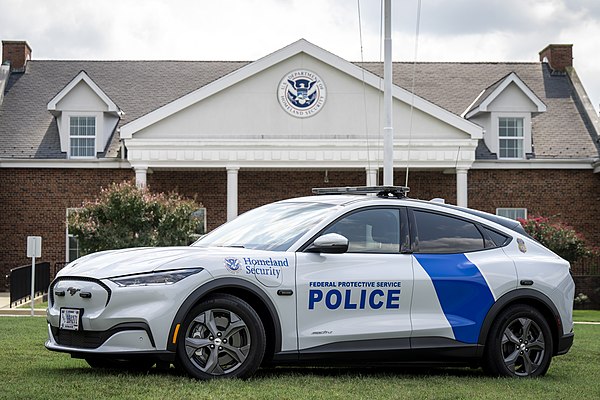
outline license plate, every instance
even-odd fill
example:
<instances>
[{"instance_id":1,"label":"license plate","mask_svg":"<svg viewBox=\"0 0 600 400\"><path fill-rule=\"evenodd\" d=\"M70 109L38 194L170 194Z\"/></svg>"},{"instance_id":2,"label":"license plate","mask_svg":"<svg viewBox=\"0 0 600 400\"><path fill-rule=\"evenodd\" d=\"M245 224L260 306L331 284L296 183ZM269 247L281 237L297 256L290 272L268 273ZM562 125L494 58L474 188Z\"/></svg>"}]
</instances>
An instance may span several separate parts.
<instances>
[{"instance_id":1,"label":"license plate","mask_svg":"<svg viewBox=\"0 0 600 400\"><path fill-rule=\"evenodd\" d=\"M62 308L60 311L60 329L76 331L80 329L80 321L81 311L80 309L76 309Z\"/></svg>"}]
</instances>

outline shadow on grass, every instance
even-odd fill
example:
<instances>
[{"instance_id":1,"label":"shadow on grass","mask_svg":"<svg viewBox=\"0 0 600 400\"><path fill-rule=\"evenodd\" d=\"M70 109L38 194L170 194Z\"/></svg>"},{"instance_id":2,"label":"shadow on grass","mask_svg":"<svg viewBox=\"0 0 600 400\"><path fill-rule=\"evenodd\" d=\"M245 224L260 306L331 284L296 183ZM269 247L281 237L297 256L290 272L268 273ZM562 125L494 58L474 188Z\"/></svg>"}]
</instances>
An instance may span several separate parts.
<instances>
[{"instance_id":1,"label":"shadow on grass","mask_svg":"<svg viewBox=\"0 0 600 400\"><path fill-rule=\"evenodd\" d=\"M403 378L415 378L440 376L457 377L468 377L473 378L486 376L481 369L477 369L465 367L435 367L387 365L385 366L366 366L362 367L350 366L282 366L261 368L253 375L251 379L272 379L294 377L292 378L304 377L309 378L313 377L330 378L357 378L361 377L376 378L388 378L392 377ZM64 377L65 373L82 376L113 377L125 374L129 376L145 376L150 375L190 379L185 373L172 366L168 369L154 367L144 372L120 369L81 367L58 368L44 369L44 373L50 376L54 375Z\"/></svg>"},{"instance_id":2,"label":"shadow on grass","mask_svg":"<svg viewBox=\"0 0 600 400\"><path fill-rule=\"evenodd\" d=\"M378 378L397 377L409 378L411 377L434 376L473 377L485 376L482 370L465 367L440 367L406 366L389 365L385 366L367 366L363 367L351 366L347 367L341 366L324 367L306 366L285 366L259 369L254 377L259 378L269 378L294 375L294 376L319 377L345 377L349 378L364 377Z\"/></svg>"}]
</instances>

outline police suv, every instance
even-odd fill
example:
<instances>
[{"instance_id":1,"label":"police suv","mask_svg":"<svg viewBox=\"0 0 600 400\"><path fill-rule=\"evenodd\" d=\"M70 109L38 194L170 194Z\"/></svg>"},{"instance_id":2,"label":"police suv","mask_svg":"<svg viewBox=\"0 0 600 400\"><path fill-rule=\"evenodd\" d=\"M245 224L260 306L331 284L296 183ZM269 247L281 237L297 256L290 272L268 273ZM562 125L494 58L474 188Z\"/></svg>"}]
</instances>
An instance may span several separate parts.
<instances>
[{"instance_id":1,"label":"police suv","mask_svg":"<svg viewBox=\"0 0 600 400\"><path fill-rule=\"evenodd\" d=\"M301 363L447 363L482 366L489 374L520 377L542 376L548 369L553 356L567 353L573 342L572 308L575 288L567 262L529 237L516 221L465 208L406 198L407 187L362 187L315 189L316 196L289 199L259 207L214 230L189 247L139 248L101 252L82 257L62 269L49 288L47 348L84 359L93 367L143 369L173 363L195 378L248 377L262 365Z\"/></svg>"}]
</instances>

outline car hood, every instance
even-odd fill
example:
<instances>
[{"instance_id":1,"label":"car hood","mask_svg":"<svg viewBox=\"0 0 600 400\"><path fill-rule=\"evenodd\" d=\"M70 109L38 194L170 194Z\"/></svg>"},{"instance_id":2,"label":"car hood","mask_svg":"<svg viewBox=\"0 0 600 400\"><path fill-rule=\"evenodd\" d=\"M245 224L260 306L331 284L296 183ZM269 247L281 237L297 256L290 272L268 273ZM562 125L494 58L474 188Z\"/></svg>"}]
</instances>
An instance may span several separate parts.
<instances>
[{"instance_id":1,"label":"car hood","mask_svg":"<svg viewBox=\"0 0 600 400\"><path fill-rule=\"evenodd\" d=\"M168 270L186 268L204 267L208 253L208 248L190 247L164 247L160 248L134 248L99 252L88 255L76 260L61 270L57 276L69 276L90 277L98 279L149 272L160 270ZM209 256L222 256L222 254L231 254L233 249L212 248Z\"/></svg>"},{"instance_id":2,"label":"car hood","mask_svg":"<svg viewBox=\"0 0 600 400\"><path fill-rule=\"evenodd\" d=\"M100 252L85 256L68 265L60 271L57 277L81 277L101 279L158 271L200 267L205 269L213 276L223 275L228 276L235 276L247 278L252 277L265 286L274 287L281 285L283 281L283 271L295 265L295 254L264 250L250 249L234 247L192 247L135 248Z\"/></svg>"}]
</instances>

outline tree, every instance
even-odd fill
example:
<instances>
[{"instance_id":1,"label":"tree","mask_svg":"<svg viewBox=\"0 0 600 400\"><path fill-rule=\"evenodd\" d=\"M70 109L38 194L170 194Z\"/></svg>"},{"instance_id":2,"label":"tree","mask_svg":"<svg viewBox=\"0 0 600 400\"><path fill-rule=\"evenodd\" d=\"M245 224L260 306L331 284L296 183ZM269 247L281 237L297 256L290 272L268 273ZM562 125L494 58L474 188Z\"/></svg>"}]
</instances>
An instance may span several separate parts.
<instances>
[{"instance_id":1,"label":"tree","mask_svg":"<svg viewBox=\"0 0 600 400\"><path fill-rule=\"evenodd\" d=\"M195 230L200 222L191 214L202 206L193 200L185 199L176 193L151 193L148 188L139 188L131 182L112 183L108 188L103 188L95 201L84 202L82 208L70 214L67 222L69 232L78 239L81 253L86 254L97 251L132 247L153 246L173 246L190 244Z\"/></svg>"},{"instance_id":2,"label":"tree","mask_svg":"<svg viewBox=\"0 0 600 400\"><path fill-rule=\"evenodd\" d=\"M583 257L591 255L593 252L587 247L583 238L571 227L561 223L551 222L549 218L541 217L531 217L527 219L519 219L519 221L527 233L542 244L563 258L571 262L577 261Z\"/></svg>"}]
</instances>

